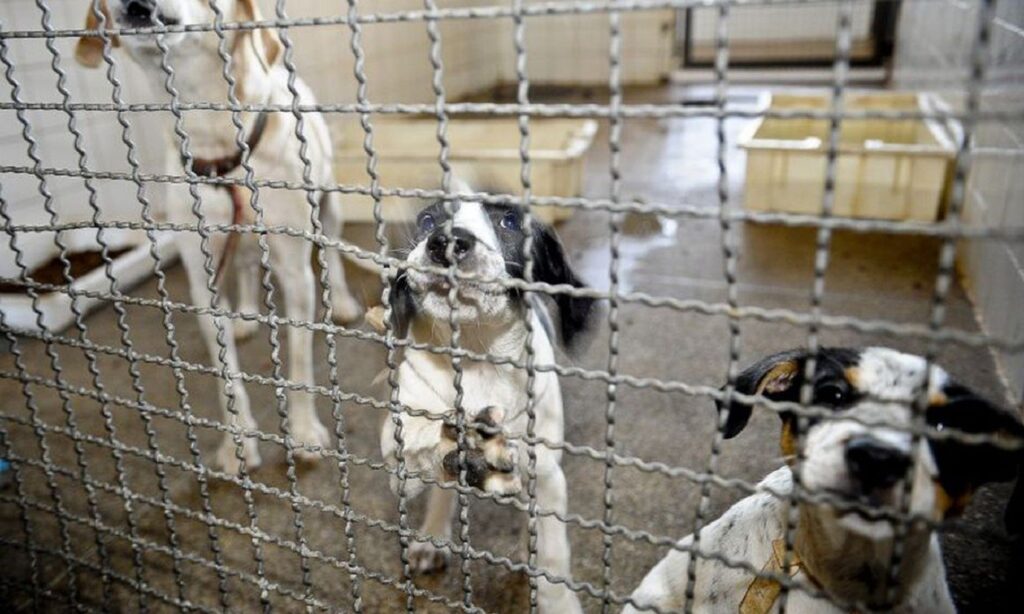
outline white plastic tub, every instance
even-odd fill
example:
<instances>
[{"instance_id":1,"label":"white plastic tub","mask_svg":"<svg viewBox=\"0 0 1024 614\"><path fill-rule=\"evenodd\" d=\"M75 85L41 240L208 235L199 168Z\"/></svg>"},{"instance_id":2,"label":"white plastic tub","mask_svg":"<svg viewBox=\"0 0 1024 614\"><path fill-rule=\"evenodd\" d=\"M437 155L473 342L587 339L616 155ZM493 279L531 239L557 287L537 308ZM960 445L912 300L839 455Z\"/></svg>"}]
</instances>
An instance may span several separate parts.
<instances>
[{"instance_id":1,"label":"white plastic tub","mask_svg":"<svg viewBox=\"0 0 1024 614\"><path fill-rule=\"evenodd\" d=\"M155 265L150 253L150 246L145 236L137 232L115 230L105 230L104 241L112 251L134 246L130 250L114 258L112 262L112 273L118 284L118 290L122 293L153 274ZM41 327L32 306L32 300L27 293L0 293L0 309L5 317L5 323L8 327L22 331L41 332ZM67 292L56 291L52 292L39 292L38 308L42 313L43 328L54 333L61 331L74 322L71 297ZM111 288L104 265L76 278L71 290L110 294ZM62 240L70 253L99 250L95 229L77 229L62 233ZM170 236L158 235L157 248L162 264L168 265L177 254ZM74 298L78 309L84 314L109 301L80 295ZM49 254L35 262L26 262L30 270L43 264L59 252L55 245ZM45 235L35 234L41 238ZM8 277L18 277L14 274Z\"/></svg>"},{"instance_id":2,"label":"white plastic tub","mask_svg":"<svg viewBox=\"0 0 1024 614\"><path fill-rule=\"evenodd\" d=\"M447 132L451 148L449 158L455 174L469 183L472 188L497 193L521 194L519 143L520 134L516 117L492 119L451 119ZM378 117L373 118L374 146L379 159L377 170L383 188L436 188L440 186L441 172L438 160L437 119ZM597 122L587 119L531 119L530 124L531 181L534 196L570 197L580 195L583 176L583 157L597 130ZM358 122L350 122L334 132L339 141L335 162L337 179L344 184L370 185L366 170L367 156L363 149L364 133ZM372 221L372 200L369 196L345 195L346 221ZM385 218L393 220L410 219L419 204L409 199L390 197L381 202ZM540 219L549 222L568 217L573 211L567 208L537 207L533 213Z\"/></svg>"},{"instance_id":3,"label":"white plastic tub","mask_svg":"<svg viewBox=\"0 0 1024 614\"><path fill-rule=\"evenodd\" d=\"M941 213L955 147L941 126L934 122L917 119L842 119L833 211L835 216L930 222L937 220ZM757 122L739 141L747 154L745 205L749 210L819 215L822 211L829 130L829 119L795 119L767 117ZM929 102L922 93L847 93L844 103L845 109L915 110L929 108ZM767 102L773 109L828 110L830 101L828 94L774 94Z\"/></svg>"}]
</instances>

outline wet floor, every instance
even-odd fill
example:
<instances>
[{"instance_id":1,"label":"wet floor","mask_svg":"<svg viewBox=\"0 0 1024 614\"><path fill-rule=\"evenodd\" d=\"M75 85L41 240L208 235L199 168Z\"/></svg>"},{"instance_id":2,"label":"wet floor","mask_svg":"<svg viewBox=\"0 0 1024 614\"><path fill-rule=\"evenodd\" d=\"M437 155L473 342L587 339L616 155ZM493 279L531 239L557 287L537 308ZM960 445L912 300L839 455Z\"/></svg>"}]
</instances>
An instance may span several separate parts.
<instances>
[{"instance_id":1,"label":"wet floor","mask_svg":"<svg viewBox=\"0 0 1024 614\"><path fill-rule=\"evenodd\" d=\"M17 608L30 606L34 584L41 599L58 604L73 597L93 609L170 611L181 601L201 609L255 610L266 603L281 611L299 611L304 603L349 612L357 598L367 612L402 611L406 602L396 528L402 520L384 475L371 466L380 460L377 439L383 414L365 401L387 398L385 388L374 382L385 356L378 344L351 337L337 337L338 389L356 395L338 403L319 395L319 413L351 455L298 466L295 486L289 484L283 446L271 440L261 443L264 465L241 484L207 475L197 465L211 457L221 434L204 424L186 427L184 409L202 420L218 420L216 378L191 365L209 365L193 316L176 312L171 317L182 362L171 365L160 308L128 305L123 318L135 363L127 361L117 313L110 307L88 317L86 339L100 346L94 357L102 395L72 329L48 352L43 342L21 339L19 347L30 385L9 377L20 369L13 354L0 355L1 387L8 444L19 462L25 509L10 488L0 493L0 537L5 567L0 599ZM655 299L677 299L676 305L723 304L729 299L722 236L735 248L735 299L743 306L808 313L812 305L814 230L719 223L715 122L702 119L634 120L624 122L621 187L622 198L695 207L708 215L625 216L618 264L621 291ZM834 235L821 306L825 314L921 324L929 317L939 245L928 239L838 232ZM619 305L618 372L641 378L720 386L728 367L729 327L725 317L632 300ZM1024 597L1018 575L1023 556L1002 530L1001 515L1008 488L983 488L965 517L950 524L943 537L951 586L961 612L1009 611ZM707 469L715 414L709 399L624 384L617 389L615 451L620 455L702 471ZM520 612L528 609L528 579L512 568L526 559L526 514L494 503L475 500L469 514L471 547L493 555L467 563L472 602L487 611ZM700 489L687 479L618 466L610 474L613 490L611 522L661 537L683 536L692 530ZM722 476L754 482L780 464L774 416L756 415L747 431L723 447L717 470ZM568 375L562 379L568 442L604 450L608 387L601 382ZM608 214L581 211L558 230L587 283L606 289L610 263ZM604 462L582 454L567 454L563 462L569 485L570 512L577 520L604 518ZM611 590L626 595L666 549L618 534L611 539ZM806 330L782 320L743 319L739 326L741 363L806 341ZM939 359L955 376L994 398L1004 393L993 363L985 350L948 345ZM575 579L601 589L605 534L578 520L569 526ZM587 160L584 196L606 198L610 192L606 125L602 127ZM727 207L742 204L743 156L733 145L747 121L729 120L727 127ZM274 386L254 381L248 386L259 427L273 436L281 433ZM830 344L885 344L920 353L923 341L824 328L820 341ZM463 576L457 564L443 574L416 579L415 586L451 603L463 601ZM588 348L578 357L560 357L561 364L604 370L609 356L608 325L604 315ZM240 350L244 372L270 378L274 367L265 329ZM972 307L958 284L949 299L945 323L960 330L978 330ZM325 339L316 336L317 383L331 387ZM183 270L167 271L171 300L188 302ZM634 91L631 100L679 101L684 90ZM379 292L374 277L352 270L358 293L371 298ZM717 515L741 494L716 488L710 512ZM447 605L413 594L416 611L444 611ZM350 239L372 245L372 228L352 226ZM158 298L155 281L132 290L133 297ZM423 501L410 503L410 524L419 523ZM583 596L587 611L600 611L600 600ZM26 530L36 548L26 553Z\"/></svg>"}]
</instances>

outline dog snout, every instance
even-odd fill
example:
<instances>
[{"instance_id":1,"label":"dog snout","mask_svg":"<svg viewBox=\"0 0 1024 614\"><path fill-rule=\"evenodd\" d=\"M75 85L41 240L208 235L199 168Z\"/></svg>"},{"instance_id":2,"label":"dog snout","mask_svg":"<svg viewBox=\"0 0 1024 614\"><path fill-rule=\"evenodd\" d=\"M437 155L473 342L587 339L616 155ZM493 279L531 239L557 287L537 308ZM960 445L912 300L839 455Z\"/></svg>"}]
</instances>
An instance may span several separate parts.
<instances>
[{"instance_id":1,"label":"dog snout","mask_svg":"<svg viewBox=\"0 0 1024 614\"><path fill-rule=\"evenodd\" d=\"M476 237L466 230L461 228L452 228L449 234L443 229L438 229L429 238L427 244L427 251L433 263L442 266L448 266L452 264L451 257L457 263L463 261L476 244ZM453 244L449 245L449 235Z\"/></svg>"},{"instance_id":2,"label":"dog snout","mask_svg":"<svg viewBox=\"0 0 1024 614\"><path fill-rule=\"evenodd\" d=\"M884 489L892 486L904 476L910 464L910 457L906 452L868 436L860 436L852 439L846 444L845 455L848 471L863 491L868 492Z\"/></svg>"}]
</instances>

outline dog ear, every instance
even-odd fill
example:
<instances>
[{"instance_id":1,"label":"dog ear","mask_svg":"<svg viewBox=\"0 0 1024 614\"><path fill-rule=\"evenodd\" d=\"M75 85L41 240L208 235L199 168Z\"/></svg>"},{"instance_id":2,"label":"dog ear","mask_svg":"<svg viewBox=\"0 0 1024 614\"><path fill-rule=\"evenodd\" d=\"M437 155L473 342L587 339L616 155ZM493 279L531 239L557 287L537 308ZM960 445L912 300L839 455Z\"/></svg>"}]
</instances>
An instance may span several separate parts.
<instances>
[{"instance_id":1,"label":"dog ear","mask_svg":"<svg viewBox=\"0 0 1024 614\"><path fill-rule=\"evenodd\" d=\"M403 339L407 336L410 324L416 312L416 304L407 280L407 274L403 271L390 282L389 302L391 310L391 325L394 337L398 339Z\"/></svg>"},{"instance_id":2,"label":"dog ear","mask_svg":"<svg viewBox=\"0 0 1024 614\"><path fill-rule=\"evenodd\" d=\"M238 78L237 88L239 100L247 97L242 89L249 80L245 76L254 71L261 77L267 76L283 54L283 45L276 31L272 29L258 28L238 31L232 49L232 60L236 67ZM235 17L235 21L262 21L263 17L255 0L238 0Z\"/></svg>"},{"instance_id":3,"label":"dog ear","mask_svg":"<svg viewBox=\"0 0 1024 614\"><path fill-rule=\"evenodd\" d=\"M803 379L803 372L806 355L806 350L791 350L766 357L749 367L737 376L734 385L735 391L748 395L762 395L772 400L797 400L801 383ZM751 417L753 406L734 399L728 406L728 413L723 433L726 439L733 438L743 430ZM716 400L716 405L720 413L726 409L722 401ZM788 416L780 413L785 423Z\"/></svg>"},{"instance_id":4,"label":"dog ear","mask_svg":"<svg viewBox=\"0 0 1024 614\"><path fill-rule=\"evenodd\" d=\"M552 228L534 220L533 227L532 259L533 263L533 281L556 285L567 284L577 288L586 288L585 284L578 278L569 263L563 246ZM560 332L563 345L570 351L574 350L585 332L589 330L596 301L592 298L559 293L552 296L558 311Z\"/></svg>"},{"instance_id":5,"label":"dog ear","mask_svg":"<svg viewBox=\"0 0 1024 614\"><path fill-rule=\"evenodd\" d=\"M96 68L100 66L103 58L104 42L103 36L80 36L75 49L75 58L80 65L90 68ZM105 0L89 0L84 27L89 30L112 29L115 25ZM120 40L117 35L109 35L110 47L120 47Z\"/></svg>"},{"instance_id":6,"label":"dog ear","mask_svg":"<svg viewBox=\"0 0 1024 614\"><path fill-rule=\"evenodd\" d=\"M948 499L948 514L961 511L975 490L986 483L1009 481L1015 477L1024 458L1020 445L1024 439L1024 428L1018 416L962 388L963 393L932 404L926 409L926 419L929 425L940 431L954 430L962 433L984 434L1005 445L989 442L966 442L953 437L929 438L929 444L938 469L938 482Z\"/></svg>"}]
</instances>

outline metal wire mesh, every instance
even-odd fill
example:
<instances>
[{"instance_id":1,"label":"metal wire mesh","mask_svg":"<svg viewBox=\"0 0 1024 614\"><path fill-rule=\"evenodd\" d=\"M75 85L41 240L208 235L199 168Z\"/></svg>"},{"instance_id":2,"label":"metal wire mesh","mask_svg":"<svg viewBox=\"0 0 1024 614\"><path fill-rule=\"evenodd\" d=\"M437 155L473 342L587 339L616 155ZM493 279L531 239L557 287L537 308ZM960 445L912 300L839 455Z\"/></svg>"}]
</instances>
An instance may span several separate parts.
<instances>
[{"instance_id":1,"label":"metal wire mesh","mask_svg":"<svg viewBox=\"0 0 1024 614\"><path fill-rule=\"evenodd\" d=\"M793 327L812 353L833 338L909 344L932 364L944 351L1024 353L1024 340L948 323L958 245L965 240L1020 247L1024 226L964 223L975 132L989 122L1024 122L1024 107L1000 108L981 104L994 27L1001 27L995 0L977 3L962 107L938 110L863 110L844 107L850 72L852 0L839 1L828 109L737 108L730 103L730 14L743 5L799 6L814 2L678 0L514 3L456 8L425 0L422 10L375 12L353 0L324 15L292 18L279 0L270 19L237 19L212 0L210 23L125 27L109 22L98 1L89 4L99 29L54 28L50 1L36 0L17 9L39 23L26 28L0 24L0 56L10 93L0 112L13 113L29 164L0 163L0 216L18 272L0 280L23 291L34 315L35 330L16 330L0 309L0 327L9 347L0 374L10 395L0 413L0 451L10 464L13 486L0 495L3 557L19 564L3 576L0 602L39 610L58 603L75 610L394 610L537 611L542 585L565 585L589 607L605 612L627 604L662 612L629 597L638 579L667 550L690 552L683 610L692 612L701 559L763 577L766 572L702 544L702 531L730 498L770 490L765 485L729 475L721 423L695 466L649 457L619 435L624 422L638 419L637 398L656 403L759 401L772 412L793 412L802 420L829 418L804 390L801 403L775 401L735 389L746 346L770 348L754 326ZM536 281L529 239L523 279L488 279L447 267L414 266L403 258L382 202L395 197L409 201L477 202L523 206L528 227L540 207L553 207L607 222L607 283L595 289ZM391 284L412 267L448 278L452 303L460 284L488 281L528 295L587 297L607 303L598 367L539 361L532 351L534 302L527 301L527 339L521 358L478 353L463 346L453 309L450 344L434 345L402 339L391 323ZM862 119L935 121L960 125L947 212L935 223L848 218L833 214L842 122ZM823 120L829 123L821 214L769 213L740 208L731 179L729 123L763 118ZM711 101L695 104L635 102L623 80L623 16L650 11L710 7L718 11ZM926 239L939 245L926 321L828 312L825 306L835 233ZM485 362L526 373L526 432L513 440L527 448L522 498L491 495L467 485L464 362ZM717 231L724 299L641 291L624 282L626 220L637 214L685 224L713 223ZM626 186L636 166L624 158L624 135L633 121L713 121L714 204L628 196ZM403 416L445 419L401 402L397 371L403 351L423 350L451 361L460 472L454 485L405 466ZM596 15L607 19L607 103L535 101L529 68L547 60L527 44L530 24L551 17L580 19ZM710 381L631 372L624 348L636 320L667 315L720 322L727 368ZM605 123L607 190L578 197L543 196L533 185L535 121L546 118L594 118ZM740 236L746 225L815 230L808 310L744 301L739 261L746 247ZM444 24L508 22L514 61L514 102L454 102L446 89ZM509 193L466 191L454 183L449 123L470 116L516 118L520 186ZM427 38L432 103L375 101L362 30L387 24L416 24ZM440 185L383 185L373 121L387 115L434 118ZM310 102L298 85L294 50L306 29L344 26L356 84L355 103ZM551 373L578 389L596 382L603 409L594 444L537 435L537 376ZM315 180L307 120L310 114L357 118L365 154L366 185ZM235 35L263 31L278 33L288 76L287 102L242 103L231 47ZM328 256L333 252L373 270L380 287L367 301L385 306L384 332L335 323ZM302 181L260 177L252 166L244 116L255 112L293 119ZM183 96L166 37L200 32L215 34L226 103ZM261 305L249 312L226 304L215 245L230 233L256 239ZM285 241L301 242L318 263L319 300L302 317L278 304L288 299L275 279L274 246ZM161 56L159 80L169 102L127 102L122 90L125 58L114 49L114 38L153 36ZM232 129L242 168L225 178L196 174L192 113L214 113ZM868 507L834 494L803 489L798 478L791 493L770 492L789 501L786 558L792 556L799 503L827 504L893 522L900 543L912 523L935 524L902 502L898 509ZM61 45L83 36L99 37L109 103L75 101ZM541 507L537 495L537 449L561 453L573 480L594 482L593 501L572 501L573 512ZM438 538L410 528L417 506L404 491L416 481L456 493L458 536ZM321 223L323 196L372 198L372 248L331 236ZM35 39L44 41L58 102L25 100L12 43ZM144 172L132 118L150 114L170 118L176 171ZM119 231L141 232L154 278L146 293L122 290L111 235ZM692 514L643 507L643 501L621 495L632 475L655 475L673 489L692 491ZM553 520L569 527L575 552L572 577L546 569L537 559L540 526ZM93 231L106 284L100 292L74 285L69 232ZM335 442L323 446L296 440L288 410L307 397L329 409ZM168 236L198 239L206 280L187 294L162 245ZM254 215L250 222L212 223L200 187L241 188ZM287 376L282 336L306 335L324 366L316 381ZM409 552L423 543L453 553L452 583L417 577ZM308 210L309 226L281 226L264 219L265 206L279 192L302 193ZM46 219L15 221L2 183L31 178ZM60 279L36 281L26 258L26 243L53 237ZM929 428L919 416L906 428L916 442L945 439L1020 448L1021 442ZM48 165L39 141L52 116L72 139L73 163ZM131 184L139 215L122 220L103 212L99 185ZM127 171L98 169L90 161L89 135L121 141ZM89 205L89 219L68 219L54 203L55 186L80 181ZM152 193L185 185L193 221L165 221ZM266 336L265 355L236 359L232 328L248 323ZM53 294L68 297L74 331L58 332L47 324L43 303ZM210 441L231 437L240 467L237 473L214 468ZM379 417L393 422L399 460L394 466L378 459ZM836 601L826 589L768 572L781 587L781 611L793 590ZM279 422L273 430L244 423L250 402L245 385ZM385 370L383 394L346 376L353 363ZM198 320L214 328L216 356L192 355ZM254 440L283 464L250 471L244 447ZM218 390L224 390L230 421L207 417ZM88 320L88 301L112 306L112 321ZM565 415L597 411L566 394ZM685 347L688 331L681 325L660 332ZM904 561L897 545L888 571L893 586ZM702 418L679 418L679 430L715 418L709 409ZM399 497L380 496L393 476ZM869 611L868 604L838 602L839 607ZM498 510L476 516L482 499ZM500 529L509 540L494 542L487 534ZM526 597L507 595L518 580ZM84 132L85 117L100 127ZM779 459L765 454L765 469Z\"/></svg>"}]
</instances>

